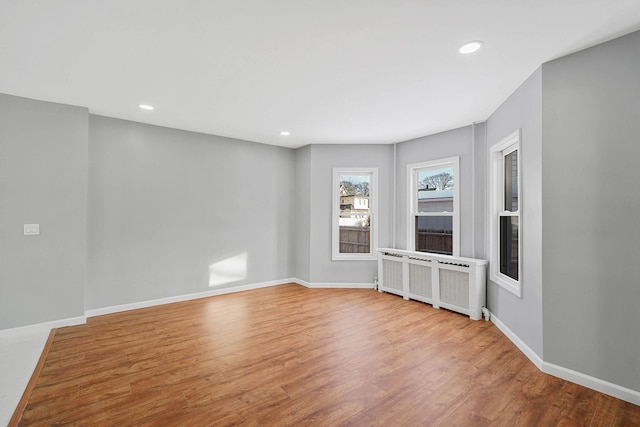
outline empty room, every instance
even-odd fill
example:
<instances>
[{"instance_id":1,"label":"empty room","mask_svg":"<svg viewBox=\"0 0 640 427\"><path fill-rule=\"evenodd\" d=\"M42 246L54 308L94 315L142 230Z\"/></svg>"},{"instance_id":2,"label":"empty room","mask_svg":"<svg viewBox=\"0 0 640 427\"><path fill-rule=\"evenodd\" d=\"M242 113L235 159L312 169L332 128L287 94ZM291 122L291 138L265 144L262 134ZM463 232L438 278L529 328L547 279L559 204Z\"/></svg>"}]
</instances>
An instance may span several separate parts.
<instances>
[{"instance_id":1,"label":"empty room","mask_svg":"<svg viewBox=\"0 0 640 427\"><path fill-rule=\"evenodd\" d=\"M191 1L0 0L0 425L319 426L640 426L640 94L640 2L628 0L488 1Z\"/></svg>"}]
</instances>

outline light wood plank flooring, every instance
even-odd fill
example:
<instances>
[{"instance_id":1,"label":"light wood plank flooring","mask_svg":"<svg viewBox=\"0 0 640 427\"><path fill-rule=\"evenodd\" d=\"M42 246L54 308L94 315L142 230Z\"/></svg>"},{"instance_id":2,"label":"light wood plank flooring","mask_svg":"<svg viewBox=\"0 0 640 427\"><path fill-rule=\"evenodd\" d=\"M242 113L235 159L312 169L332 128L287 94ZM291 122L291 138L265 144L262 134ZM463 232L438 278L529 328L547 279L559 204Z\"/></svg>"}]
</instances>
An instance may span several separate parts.
<instances>
[{"instance_id":1,"label":"light wood plank flooring","mask_svg":"<svg viewBox=\"0 0 640 427\"><path fill-rule=\"evenodd\" d=\"M436 426L627 426L640 425L640 407L542 373L490 322L470 320L465 316L371 290L311 289L291 284L90 318L86 325L58 329L41 373L19 425L148 426L218 426L235 425L258 426Z\"/></svg>"}]
</instances>

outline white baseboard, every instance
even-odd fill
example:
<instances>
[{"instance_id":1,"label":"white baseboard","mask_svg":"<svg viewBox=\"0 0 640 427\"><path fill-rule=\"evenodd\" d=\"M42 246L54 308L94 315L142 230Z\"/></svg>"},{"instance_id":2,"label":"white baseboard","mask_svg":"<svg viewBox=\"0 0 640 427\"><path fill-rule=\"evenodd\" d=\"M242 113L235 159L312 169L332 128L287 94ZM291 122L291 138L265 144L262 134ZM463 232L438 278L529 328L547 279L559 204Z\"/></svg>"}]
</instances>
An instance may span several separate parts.
<instances>
[{"instance_id":1,"label":"white baseboard","mask_svg":"<svg viewBox=\"0 0 640 427\"><path fill-rule=\"evenodd\" d=\"M310 288L357 288L372 289L374 284L364 283L312 283L296 278L288 278L284 279L257 283L239 286L215 289L198 293L188 294L158 299L120 305L87 310L85 313L86 317L92 317L131 310L184 301L238 292L291 283L295 283Z\"/></svg>"},{"instance_id":2,"label":"white baseboard","mask_svg":"<svg viewBox=\"0 0 640 427\"><path fill-rule=\"evenodd\" d=\"M542 370L543 362L542 358L534 351L500 320L492 313L490 315L490 319L502 333L508 337L520 350L538 369Z\"/></svg>"},{"instance_id":3,"label":"white baseboard","mask_svg":"<svg viewBox=\"0 0 640 427\"><path fill-rule=\"evenodd\" d=\"M157 299L119 305L86 310L84 316L47 322L2 330L0 330L0 338L22 335L32 332L49 331L54 328L77 325L86 323L87 318L142 308L220 295L291 283L295 283L310 288L340 288L363 289L374 289L373 283L312 283L296 278L287 278L278 280L256 283L238 286L215 289L197 293L187 294Z\"/></svg>"},{"instance_id":4,"label":"white baseboard","mask_svg":"<svg viewBox=\"0 0 640 427\"><path fill-rule=\"evenodd\" d=\"M640 406L640 392L627 388L566 368L545 361L539 356L528 346L512 331L491 312L491 320L501 332L502 332L527 356L538 369L545 373L583 386L631 403Z\"/></svg>"},{"instance_id":5,"label":"white baseboard","mask_svg":"<svg viewBox=\"0 0 640 427\"><path fill-rule=\"evenodd\" d=\"M335 289L339 288L344 289L373 289L375 284L371 283L336 283L332 282L328 283L314 282L310 282L295 278L294 282L308 288L321 289L328 289L332 288Z\"/></svg>"},{"instance_id":6,"label":"white baseboard","mask_svg":"<svg viewBox=\"0 0 640 427\"><path fill-rule=\"evenodd\" d=\"M88 310L85 313L86 317L92 317L143 308L179 302L238 292L291 283L297 283L297 279L292 278L285 279L224 288L217 289L196 293L180 295L164 298L144 301L100 308Z\"/></svg>"},{"instance_id":7,"label":"white baseboard","mask_svg":"<svg viewBox=\"0 0 640 427\"><path fill-rule=\"evenodd\" d=\"M575 371L547 362L543 362L542 371L546 373L589 388L631 403L640 406L640 392L630 389Z\"/></svg>"},{"instance_id":8,"label":"white baseboard","mask_svg":"<svg viewBox=\"0 0 640 427\"><path fill-rule=\"evenodd\" d=\"M0 338L2 338L27 335L33 333L48 332L55 328L59 328L67 326L72 326L86 323L86 316L75 317L34 324L8 329L0 330Z\"/></svg>"}]
</instances>

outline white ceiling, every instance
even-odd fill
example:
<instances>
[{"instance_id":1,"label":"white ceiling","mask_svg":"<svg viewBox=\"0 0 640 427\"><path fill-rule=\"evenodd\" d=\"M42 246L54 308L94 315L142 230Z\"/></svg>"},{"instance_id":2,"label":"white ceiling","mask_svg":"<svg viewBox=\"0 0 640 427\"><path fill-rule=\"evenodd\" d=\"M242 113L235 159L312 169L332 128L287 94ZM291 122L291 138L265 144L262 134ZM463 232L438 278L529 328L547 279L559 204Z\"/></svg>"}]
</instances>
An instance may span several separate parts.
<instances>
[{"instance_id":1,"label":"white ceiling","mask_svg":"<svg viewBox=\"0 0 640 427\"><path fill-rule=\"evenodd\" d=\"M592 45L640 29L640 0L155 0L0 0L0 93L88 107L90 113L294 148L311 143L394 143L484 120L542 63ZM485 42L483 50L465 57L456 51L462 43L477 39ZM153 104L156 111L142 111L136 106L141 103ZM283 129L292 132L287 138L279 134Z\"/></svg>"}]
</instances>

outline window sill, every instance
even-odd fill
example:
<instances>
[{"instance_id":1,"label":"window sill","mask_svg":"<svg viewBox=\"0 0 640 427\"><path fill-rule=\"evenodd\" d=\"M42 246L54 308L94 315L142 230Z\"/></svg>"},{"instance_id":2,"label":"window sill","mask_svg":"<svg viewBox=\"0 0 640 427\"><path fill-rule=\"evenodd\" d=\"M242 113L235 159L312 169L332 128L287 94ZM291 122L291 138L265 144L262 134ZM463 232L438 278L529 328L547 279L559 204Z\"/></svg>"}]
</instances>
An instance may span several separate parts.
<instances>
[{"instance_id":1,"label":"window sill","mask_svg":"<svg viewBox=\"0 0 640 427\"><path fill-rule=\"evenodd\" d=\"M378 257L374 254L363 254L359 255L349 254L333 254L332 261L376 261Z\"/></svg>"},{"instance_id":2,"label":"window sill","mask_svg":"<svg viewBox=\"0 0 640 427\"><path fill-rule=\"evenodd\" d=\"M520 298L522 297L522 287L521 282L513 280L509 277L502 274L491 274L490 281L496 284Z\"/></svg>"}]
</instances>

